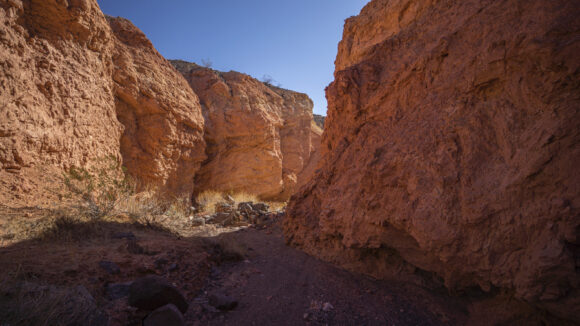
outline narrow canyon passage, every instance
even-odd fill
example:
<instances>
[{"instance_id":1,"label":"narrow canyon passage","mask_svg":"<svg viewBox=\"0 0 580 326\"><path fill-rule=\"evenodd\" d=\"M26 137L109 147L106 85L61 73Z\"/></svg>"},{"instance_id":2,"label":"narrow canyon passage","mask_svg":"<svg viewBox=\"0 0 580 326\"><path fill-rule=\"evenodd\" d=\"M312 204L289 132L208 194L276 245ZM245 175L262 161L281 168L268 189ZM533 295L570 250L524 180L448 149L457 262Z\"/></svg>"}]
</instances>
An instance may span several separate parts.
<instances>
[{"instance_id":1,"label":"narrow canyon passage","mask_svg":"<svg viewBox=\"0 0 580 326\"><path fill-rule=\"evenodd\" d=\"M57 325L115 326L264 325L580 325L580 172L580 0L437 0L375 0L207 2L184 1L169 5L143 0L135 7L128 2L109 0L0 0L0 326Z\"/></svg>"}]
</instances>

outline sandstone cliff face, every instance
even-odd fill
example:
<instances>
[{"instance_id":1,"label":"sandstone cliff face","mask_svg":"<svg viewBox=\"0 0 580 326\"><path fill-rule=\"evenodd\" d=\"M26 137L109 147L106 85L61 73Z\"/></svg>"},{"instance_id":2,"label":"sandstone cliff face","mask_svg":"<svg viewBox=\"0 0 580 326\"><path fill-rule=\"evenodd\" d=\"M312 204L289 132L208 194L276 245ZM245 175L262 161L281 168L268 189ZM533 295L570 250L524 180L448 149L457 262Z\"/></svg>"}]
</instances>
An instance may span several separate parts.
<instances>
[{"instance_id":1,"label":"sandstone cliff face","mask_svg":"<svg viewBox=\"0 0 580 326\"><path fill-rule=\"evenodd\" d=\"M324 128L325 116L317 115L318 114L313 114L313 119L318 127L322 129Z\"/></svg>"},{"instance_id":2,"label":"sandstone cliff face","mask_svg":"<svg viewBox=\"0 0 580 326\"><path fill-rule=\"evenodd\" d=\"M207 190L230 191L243 191L256 194L265 199L286 199L294 192L299 179L308 179L311 175L301 174L319 143L313 142L311 132L312 110L312 102L306 95L267 85L247 75L236 72L220 72L178 60L172 62L184 75L195 92L200 98L205 119L205 136L208 158L196 177L196 192Z\"/></svg>"},{"instance_id":3,"label":"sandstone cliff face","mask_svg":"<svg viewBox=\"0 0 580 326\"><path fill-rule=\"evenodd\" d=\"M496 287L513 291L516 297L544 308L560 317L573 319L580 314L579 274L580 262L580 176L577 167L580 158L579 44L578 37L580 8L575 1L442 1L372 0L358 16L347 20L336 63L335 80L327 89L329 109L322 146L321 172L291 200L284 227L288 242L324 259L380 277L431 272L442 279L448 288L459 291L477 285L486 292Z\"/></svg>"},{"instance_id":4,"label":"sandstone cliff face","mask_svg":"<svg viewBox=\"0 0 580 326\"><path fill-rule=\"evenodd\" d=\"M190 196L193 191L195 174L205 159L205 143L203 139L203 126L204 122L199 101L184 79L165 58L160 55L142 32L126 19L108 17L110 25L115 36L115 47L113 56L114 68L113 75L117 117L124 126L120 144L120 151L129 173L145 186L153 186L169 195L179 197Z\"/></svg>"},{"instance_id":5,"label":"sandstone cliff face","mask_svg":"<svg viewBox=\"0 0 580 326\"><path fill-rule=\"evenodd\" d=\"M113 32L95 0L58 1L54 0L0 1L0 52L1 56L0 79L0 189L3 194L1 200L12 205L49 204L50 187L60 182L62 170L74 166L90 168L108 156L122 161L141 184L152 183L164 190L181 192L193 188L192 175L204 158L204 143L201 135L203 122L197 98L178 74L154 49L144 35L126 21L112 19Z\"/></svg>"},{"instance_id":6,"label":"sandstone cliff face","mask_svg":"<svg viewBox=\"0 0 580 326\"><path fill-rule=\"evenodd\" d=\"M79 1L68 3L54 0L20 1L0 2L0 55L1 59L0 78L0 176L2 183L3 201L15 203L26 197L32 197L46 191L42 185L47 183L45 178L55 175L60 176L59 169L74 166L90 166L99 158L110 156L120 158L118 150L122 126L116 119L115 104L111 82L113 43L109 27L95 1Z\"/></svg>"}]
</instances>

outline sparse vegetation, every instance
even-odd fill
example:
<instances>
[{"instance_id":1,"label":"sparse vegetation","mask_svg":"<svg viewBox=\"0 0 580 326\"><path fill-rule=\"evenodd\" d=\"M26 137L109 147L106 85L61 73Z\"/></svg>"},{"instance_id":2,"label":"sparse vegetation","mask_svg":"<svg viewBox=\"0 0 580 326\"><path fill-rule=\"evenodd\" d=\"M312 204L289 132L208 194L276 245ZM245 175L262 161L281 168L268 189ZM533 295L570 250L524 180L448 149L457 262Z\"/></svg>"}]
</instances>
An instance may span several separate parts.
<instances>
[{"instance_id":1,"label":"sparse vegetation","mask_svg":"<svg viewBox=\"0 0 580 326\"><path fill-rule=\"evenodd\" d=\"M213 259L218 263L233 261L240 261L246 258L248 254L248 249L246 245L237 240L233 237L229 236L219 236L216 238L211 238L207 240Z\"/></svg>"},{"instance_id":2,"label":"sparse vegetation","mask_svg":"<svg viewBox=\"0 0 580 326\"><path fill-rule=\"evenodd\" d=\"M51 285L40 285L32 283L13 280L1 280L0 285L0 320L3 325L21 326L28 325L90 325L103 318L97 308L94 301L83 286L71 287L58 287Z\"/></svg>"},{"instance_id":3,"label":"sparse vegetation","mask_svg":"<svg viewBox=\"0 0 580 326\"><path fill-rule=\"evenodd\" d=\"M212 68L213 64L213 62L208 58L206 58L201 60L202 64L205 68Z\"/></svg>"},{"instance_id":4,"label":"sparse vegetation","mask_svg":"<svg viewBox=\"0 0 580 326\"><path fill-rule=\"evenodd\" d=\"M261 79L262 82L268 86L272 86L280 88L282 85L275 80L274 79L272 76L268 75L263 75Z\"/></svg>"},{"instance_id":5,"label":"sparse vegetation","mask_svg":"<svg viewBox=\"0 0 580 326\"><path fill-rule=\"evenodd\" d=\"M106 216L112 212L120 199L133 193L134 187L132 183L121 166L119 161L111 157L107 157L99 162L101 167L92 172L84 168L72 167L63 175L63 181L69 193L64 196L80 199L81 203L78 207L82 209L81 213L85 214L89 217L97 219Z\"/></svg>"},{"instance_id":6,"label":"sparse vegetation","mask_svg":"<svg viewBox=\"0 0 580 326\"><path fill-rule=\"evenodd\" d=\"M203 213L212 214L216 212L216 205L222 203L228 203L237 207L238 204L244 202L251 202L255 203L262 202L257 195L241 191L242 192L221 192L213 190L207 190L196 196L196 201L198 205L198 211ZM286 202L281 202L267 201L266 204L270 207L270 211L278 211L284 209L286 205Z\"/></svg>"}]
</instances>

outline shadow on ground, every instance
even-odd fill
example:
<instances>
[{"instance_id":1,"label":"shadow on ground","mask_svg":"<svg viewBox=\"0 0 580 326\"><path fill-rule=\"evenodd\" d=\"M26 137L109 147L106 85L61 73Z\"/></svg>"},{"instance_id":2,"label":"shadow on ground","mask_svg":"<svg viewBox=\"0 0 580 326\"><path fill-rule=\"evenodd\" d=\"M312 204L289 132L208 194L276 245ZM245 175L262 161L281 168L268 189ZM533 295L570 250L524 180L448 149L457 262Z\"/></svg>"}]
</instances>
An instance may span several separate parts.
<instances>
[{"instance_id":1,"label":"shadow on ground","mask_svg":"<svg viewBox=\"0 0 580 326\"><path fill-rule=\"evenodd\" d=\"M14 242L0 248L0 325L139 325L148 313L129 306L126 297L114 298L107 290L110 285L126 283L147 275L159 275L177 287L190 304L185 316L186 325L463 325L516 324L535 325L550 324L550 318L520 303L502 297L470 299L454 297L410 284L388 281L378 281L365 276L351 273L316 259L285 245L278 219L265 226L229 229L224 228L218 236L181 236L166 229L123 221L92 221L81 223L61 217L52 227L38 233L31 239ZM235 299L237 305L231 310L221 310L212 305L209 298L216 293Z\"/></svg>"}]
</instances>

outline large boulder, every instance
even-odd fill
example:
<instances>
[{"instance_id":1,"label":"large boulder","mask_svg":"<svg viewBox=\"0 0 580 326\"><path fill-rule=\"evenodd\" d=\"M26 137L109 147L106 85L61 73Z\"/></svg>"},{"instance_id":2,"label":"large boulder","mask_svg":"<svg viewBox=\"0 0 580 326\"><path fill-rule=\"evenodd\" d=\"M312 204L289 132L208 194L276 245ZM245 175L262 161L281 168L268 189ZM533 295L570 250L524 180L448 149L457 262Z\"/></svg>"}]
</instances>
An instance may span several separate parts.
<instances>
[{"instance_id":1,"label":"large boulder","mask_svg":"<svg viewBox=\"0 0 580 326\"><path fill-rule=\"evenodd\" d=\"M284 226L287 242L323 259L382 278L411 274L439 277L452 292L477 287L485 291L500 288L518 298L548 310L559 317L573 319L580 315L579 267L580 245L580 174L577 167L580 160L579 41L578 37L580 8L579 2L562 0L504 1L447 1L373 0L357 16L347 20L336 61L335 80L327 89L329 108L322 145L321 171L290 202Z\"/></svg>"},{"instance_id":2,"label":"large boulder","mask_svg":"<svg viewBox=\"0 0 580 326\"><path fill-rule=\"evenodd\" d=\"M130 285L128 301L131 306L144 310L152 311L160 307L170 304L175 305L182 313L186 312L189 305L187 301L180 291L172 285L165 279L161 277L151 275L136 280Z\"/></svg>"}]
</instances>

